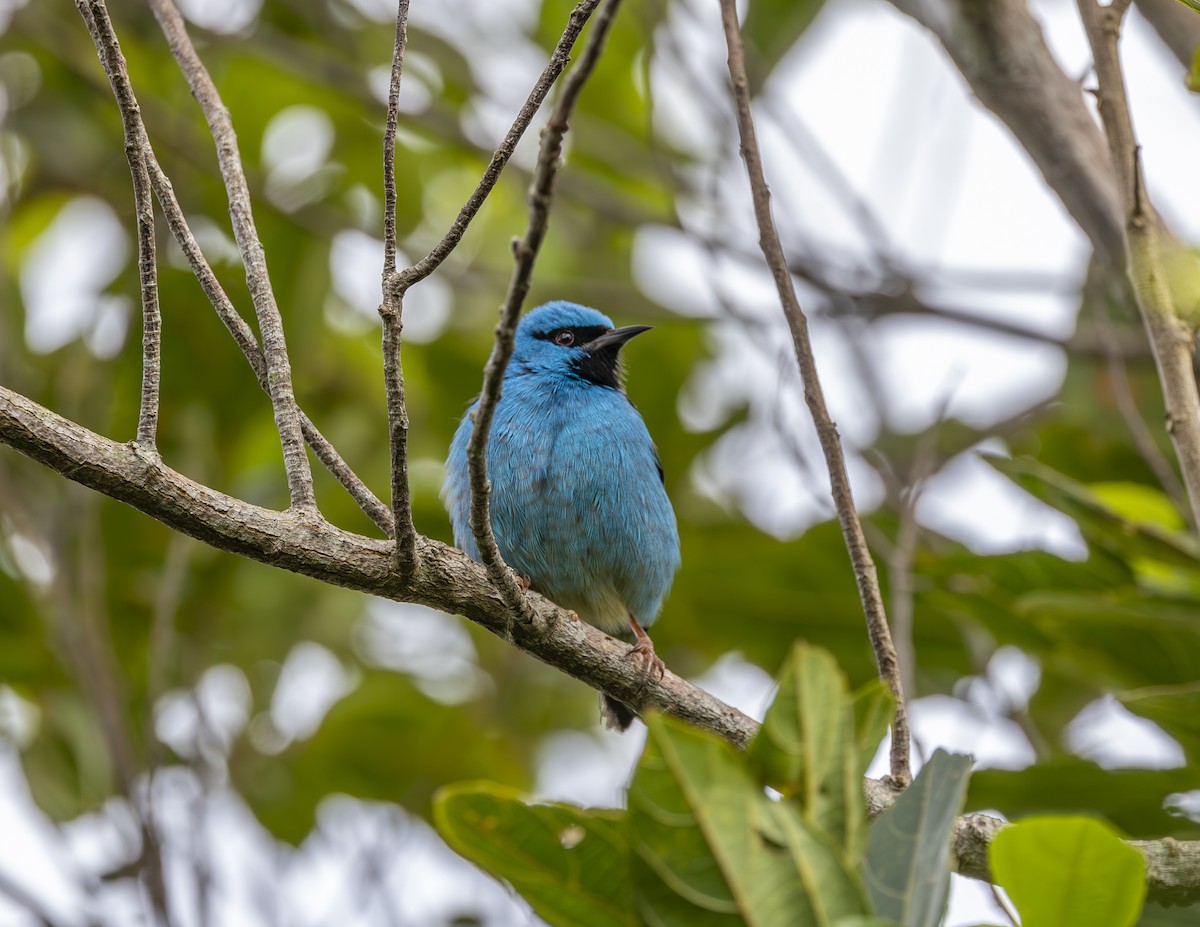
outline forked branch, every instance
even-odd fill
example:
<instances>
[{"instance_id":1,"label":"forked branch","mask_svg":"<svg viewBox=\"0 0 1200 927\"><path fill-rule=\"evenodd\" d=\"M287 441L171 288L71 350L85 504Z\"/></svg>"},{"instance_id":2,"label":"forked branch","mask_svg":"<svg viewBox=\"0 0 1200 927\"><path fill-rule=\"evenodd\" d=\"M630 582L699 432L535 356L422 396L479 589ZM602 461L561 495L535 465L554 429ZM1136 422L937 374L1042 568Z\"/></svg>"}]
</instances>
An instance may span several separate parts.
<instances>
[{"instance_id":1,"label":"forked branch","mask_svg":"<svg viewBox=\"0 0 1200 927\"><path fill-rule=\"evenodd\" d=\"M770 196L761 161L752 112L743 43L734 0L720 0L728 54L728 66L734 92L742 156L746 164L764 258L773 275L780 300L790 330L807 403L817 431L830 476L831 489L843 535L850 556L881 678L892 694L896 710L892 730L891 755L891 777L901 787L911 780L909 757L909 732L900 669L887 621L875 567L855 507L837 427L830 416L823 395L805 315L799 303L771 211Z\"/></svg>"},{"instance_id":2,"label":"forked branch","mask_svg":"<svg viewBox=\"0 0 1200 927\"><path fill-rule=\"evenodd\" d=\"M291 371L281 318L268 273L265 254L255 226L249 192L231 119L209 74L192 45L181 15L171 0L150 0L151 8L167 39L172 53L201 108L216 146L218 159L228 198L235 239L240 251L261 335L269 388L276 425L281 441L291 503L294 508L316 512L316 505L311 472L305 448L299 411L293 389Z\"/></svg>"},{"instance_id":3,"label":"forked branch","mask_svg":"<svg viewBox=\"0 0 1200 927\"><path fill-rule=\"evenodd\" d=\"M408 422L401 357L401 340L404 290L396 284L396 223L395 143L397 130L399 97L404 56L407 40L407 24L409 0L399 0L396 25L383 151L385 203L384 228L385 233L381 307L383 368L388 418L390 462L391 509L395 528L395 561L397 572L410 577L416 566L416 530L413 522L407 459Z\"/></svg>"}]
</instances>

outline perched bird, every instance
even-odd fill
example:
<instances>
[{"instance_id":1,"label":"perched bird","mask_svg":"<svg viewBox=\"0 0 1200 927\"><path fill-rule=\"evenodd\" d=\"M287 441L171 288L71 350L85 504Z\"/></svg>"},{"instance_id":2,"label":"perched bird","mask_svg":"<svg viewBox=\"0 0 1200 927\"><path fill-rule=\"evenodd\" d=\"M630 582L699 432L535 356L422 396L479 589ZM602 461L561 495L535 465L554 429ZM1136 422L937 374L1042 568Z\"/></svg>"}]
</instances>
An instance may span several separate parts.
<instances>
[{"instance_id":1,"label":"perched bird","mask_svg":"<svg viewBox=\"0 0 1200 927\"><path fill-rule=\"evenodd\" d=\"M498 548L506 563L536 590L604 631L636 639L630 653L642 659L647 673L663 670L646 630L657 617L681 561L676 520L664 487L662 466L644 421L622 389L620 359L621 347L649 326L614 327L610 319L596 310L558 300L530 311L520 322L490 432L486 470L492 485L491 520ZM480 559L469 523L470 495L467 450L478 400L461 421L450 448L443 496L452 520L456 545L474 559ZM626 705L603 696L602 711L609 726L624 731L636 715Z\"/></svg>"}]
</instances>

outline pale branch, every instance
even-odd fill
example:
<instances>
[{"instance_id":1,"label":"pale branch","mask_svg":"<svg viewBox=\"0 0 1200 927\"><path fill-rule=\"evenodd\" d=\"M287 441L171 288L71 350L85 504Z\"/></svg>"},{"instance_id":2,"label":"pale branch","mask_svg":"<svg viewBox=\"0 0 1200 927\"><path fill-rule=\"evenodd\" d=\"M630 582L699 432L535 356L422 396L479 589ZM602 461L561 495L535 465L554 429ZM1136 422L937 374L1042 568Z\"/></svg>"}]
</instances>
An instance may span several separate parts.
<instances>
[{"instance_id":1,"label":"pale branch","mask_svg":"<svg viewBox=\"0 0 1200 927\"><path fill-rule=\"evenodd\" d=\"M562 143L576 99L601 54L607 34L620 0L609 0L594 25L581 60L570 73L542 134L539 156L528 193L529 221L523 238L514 244L514 266L496 329L495 344L487 362L467 450L471 497L469 518L471 530L488 575L515 615L527 617L528 607L523 590L505 564L496 542L490 521L490 482L487 475L487 448L493 416L500 399L505 371L511 358L518 319L531 282L532 271L547 228L555 181L561 163ZM577 36L600 0L584 0L571 13L572 32ZM554 55L562 55L564 67L571 48L560 45Z\"/></svg>"},{"instance_id":2,"label":"pale branch","mask_svg":"<svg viewBox=\"0 0 1200 927\"><path fill-rule=\"evenodd\" d=\"M405 290L429 276L456 248L474 218L491 192L533 118L570 59L570 53L581 31L600 0L582 0L571 13L554 51L504 138L493 154L488 166L476 187L457 215L448 231L421 260L400 272L400 287Z\"/></svg>"},{"instance_id":3,"label":"pale branch","mask_svg":"<svg viewBox=\"0 0 1200 927\"><path fill-rule=\"evenodd\" d=\"M270 390L266 360L251 328L233 305L199 247L175 195L171 183L156 160L152 148L147 148L151 183L170 230L207 298L249 364L262 390L269 396ZM316 455L370 519L387 534L392 534L393 523L390 511L370 490L354 472L306 414L300 409L300 421L304 438Z\"/></svg>"},{"instance_id":4,"label":"pale branch","mask_svg":"<svg viewBox=\"0 0 1200 927\"><path fill-rule=\"evenodd\" d=\"M1103 137L1086 106L1080 83L1063 73L1045 41L1040 25L1024 0L890 0L895 7L926 27L936 36L981 103L994 113L1011 131L1092 245L1116 265L1123 259L1120 198Z\"/></svg>"},{"instance_id":5,"label":"pale branch","mask_svg":"<svg viewBox=\"0 0 1200 927\"><path fill-rule=\"evenodd\" d=\"M458 550L418 535L419 569L408 584L392 569L391 542L350 533L302 510L276 511L252 505L195 482L133 444L117 443L84 428L0 385L0 441L66 477L141 510L171 528L219 549L323 581L396 601L414 602L453 614L461 614L495 634L506 636L520 649L635 708L661 710L744 747L757 728L754 721L668 671L662 680L646 677L639 664L626 658L629 645L612 638L532 591L525 596L531 620L513 623L508 607L488 581L485 569Z\"/></svg>"},{"instance_id":6,"label":"pale branch","mask_svg":"<svg viewBox=\"0 0 1200 927\"><path fill-rule=\"evenodd\" d=\"M532 591L526 598L532 620L513 623L507 605L490 585L484 568L454 548L420 536L420 565L411 582L405 583L393 571L390 542L350 533L300 510L276 511L249 504L191 480L133 444L117 443L70 421L0 385L0 445L6 445L67 478L131 506L179 532L215 548L325 582L396 601L417 603L451 614L460 614L492 633L509 639L518 649L641 711L658 710L745 748L760 728L754 720L667 670L662 679L646 676L635 662L627 660L627 646ZM1200 841L1163 840L1130 842L1147 858L1149 898L1166 904L1200 903ZM988 879L987 846L1005 822L979 813L957 819L953 843L958 872L977 879ZM867 814L874 818L891 806L900 791L890 779L865 779Z\"/></svg>"},{"instance_id":7,"label":"pale branch","mask_svg":"<svg viewBox=\"0 0 1200 927\"><path fill-rule=\"evenodd\" d=\"M137 231L140 299L142 314L142 380L136 441L149 448L156 447L161 376L161 316L158 292L155 225L148 158L149 143L121 49L103 0L76 0L76 5L88 29L113 92L122 120L125 154L131 171Z\"/></svg>"},{"instance_id":8,"label":"pale branch","mask_svg":"<svg viewBox=\"0 0 1200 927\"><path fill-rule=\"evenodd\" d=\"M396 568L401 575L410 576L416 565L416 530L413 520L407 457L409 421L407 414L401 352L404 289L396 284L396 214L395 149L402 70L407 38L409 0L399 0L398 6L383 147L385 208L384 219L384 259L382 271L382 300L379 311L382 328L382 352L389 435L391 512L394 526L394 556Z\"/></svg>"},{"instance_id":9,"label":"pale branch","mask_svg":"<svg viewBox=\"0 0 1200 927\"><path fill-rule=\"evenodd\" d=\"M215 85L190 40L182 16L171 0L149 0L153 12L168 42L170 49L203 113L217 149L218 161L226 189L235 239L239 247L260 332L274 417L281 442L291 504L294 508L315 511L316 505L311 472L308 462L281 318L269 277L264 250L255 226L248 187L232 122Z\"/></svg>"},{"instance_id":10,"label":"pale branch","mask_svg":"<svg viewBox=\"0 0 1200 927\"><path fill-rule=\"evenodd\" d=\"M769 190L764 174L753 119L743 43L734 0L721 0L721 11L728 52L728 66L734 94L742 157L747 169L763 255L773 277L790 330L807 403L826 460L834 503L853 569L881 679L892 694L896 705L890 758L891 776L899 785L906 785L911 779L909 758L910 738L900 669L888 624L875 568L855 506L839 435L825 402L805 317L799 302L771 211Z\"/></svg>"},{"instance_id":11,"label":"pale branch","mask_svg":"<svg viewBox=\"0 0 1200 927\"><path fill-rule=\"evenodd\" d=\"M1193 366L1196 334L1195 326L1176 311L1164 261L1164 247L1173 244L1150 203L1141 175L1140 157L1132 123L1118 49L1122 18L1128 3L1116 3L1102 7L1093 0L1078 0L1078 7L1092 51L1098 85L1097 104L1108 141L1126 219L1124 226L1125 261L1136 303L1151 342L1167 413L1167 430L1176 451L1191 510L1191 522L1200 526L1200 395Z\"/></svg>"}]
</instances>

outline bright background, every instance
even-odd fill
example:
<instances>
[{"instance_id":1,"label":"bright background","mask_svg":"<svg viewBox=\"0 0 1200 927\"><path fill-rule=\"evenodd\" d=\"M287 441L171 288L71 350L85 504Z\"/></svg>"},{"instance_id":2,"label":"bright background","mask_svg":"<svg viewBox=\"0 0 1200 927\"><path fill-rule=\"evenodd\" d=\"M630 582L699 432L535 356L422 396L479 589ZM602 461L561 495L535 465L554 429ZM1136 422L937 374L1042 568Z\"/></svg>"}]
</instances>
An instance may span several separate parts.
<instances>
[{"instance_id":1,"label":"bright background","mask_svg":"<svg viewBox=\"0 0 1200 927\"><path fill-rule=\"evenodd\" d=\"M592 694L448 615L363 598L206 550L5 453L0 459L0 926L36 923L4 890L19 885L61 924L138 922L138 888L118 872L138 855L137 806L154 810L178 924L532 924L524 903L450 853L424 820L434 788L483 776L553 799L617 806L642 740L600 731ZM1077 522L1027 493L979 456L1030 452L1079 481L1152 485L1115 409L1104 363L1071 340L1098 328L1079 308L1090 248L1012 137L979 105L931 35L882 2L829 0L809 27L754 59L769 75L757 106L775 211L812 326L821 374L886 584L900 568L914 578L916 700L910 705L919 757L939 746L975 755L977 770L1067 769L1146 770L1142 819L1095 807L1128 831L1141 819L1151 836L1191 833L1197 806L1180 742L1122 706L1106 674L1062 665L1069 644L1022 636L1027 614L985 615L978 600L1015 595L1034 572L1083 574L1096 564ZM659 443L682 529L685 566L654 636L669 665L720 697L760 717L788 642L801 635L833 650L856 685L873 672L850 573L831 518L828 485L770 278L762 267L730 109L716 3L627 3L603 64L582 101L532 302L567 297L658 330L628 351L629 389ZM380 242L379 145L394 8L384 0L315 2L181 1L237 126L288 335L300 402L378 493L388 485L377 319ZM118 121L82 24L56 5L0 1L0 206L4 224L0 381L116 439L132 434L138 377L135 249ZM443 233L535 79L570 7L559 0L413 0L399 155L402 249L415 260ZM532 130L498 189L445 269L411 292L404 321L418 529L449 539L437 494L448 435L479 382L537 140ZM186 474L263 505L286 504L270 411L168 240L160 236L164 321L163 456ZM239 307L248 309L204 128L147 12L116 9L116 23L153 140L210 259ZM1134 12L1122 48L1151 197L1181 239L1200 238L1200 175L1193 169L1200 109L1183 87L1181 67ZM1032 5L1065 72L1088 82L1089 54L1073 2L1040 0ZM956 878L948 926L1009 923L986 886ZM1127 361L1136 401L1157 434L1160 404L1144 350ZM971 793L970 805L1016 814L1039 806L990 781ZM320 499L331 521L368 534L372 528L326 478ZM922 540L906 566L893 558L904 500L913 498ZM124 734L101 731L92 710L108 703L124 717ZM1143 343L1128 306L1110 322L1129 343ZM956 588L959 575L992 577L999 593ZM118 787L120 742L136 760L125 788ZM1028 785L1051 808L1072 789ZM921 305L884 310L911 292ZM81 682L98 665L102 692Z\"/></svg>"}]
</instances>

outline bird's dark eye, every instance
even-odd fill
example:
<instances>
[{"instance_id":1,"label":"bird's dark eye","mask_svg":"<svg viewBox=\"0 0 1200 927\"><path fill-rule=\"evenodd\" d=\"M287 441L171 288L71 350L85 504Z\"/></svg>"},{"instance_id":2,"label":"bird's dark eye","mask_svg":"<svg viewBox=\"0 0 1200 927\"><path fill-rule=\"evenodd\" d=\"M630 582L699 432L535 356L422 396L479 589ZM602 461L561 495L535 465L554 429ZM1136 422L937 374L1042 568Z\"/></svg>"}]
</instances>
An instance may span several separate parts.
<instances>
[{"instance_id":1,"label":"bird's dark eye","mask_svg":"<svg viewBox=\"0 0 1200 927\"><path fill-rule=\"evenodd\" d=\"M554 334L553 339L554 343L560 346L569 346L574 343L575 339L574 333L569 330L560 330Z\"/></svg>"}]
</instances>

